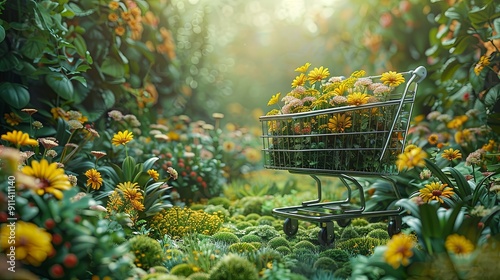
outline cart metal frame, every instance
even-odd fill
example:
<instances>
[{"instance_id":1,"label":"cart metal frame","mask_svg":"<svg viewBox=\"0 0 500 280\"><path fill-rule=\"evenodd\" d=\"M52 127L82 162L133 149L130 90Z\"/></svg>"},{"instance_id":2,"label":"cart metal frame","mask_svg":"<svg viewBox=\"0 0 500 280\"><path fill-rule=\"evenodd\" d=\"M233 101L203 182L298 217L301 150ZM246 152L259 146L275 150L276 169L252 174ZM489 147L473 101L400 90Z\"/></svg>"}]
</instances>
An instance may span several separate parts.
<instances>
[{"instance_id":1,"label":"cart metal frame","mask_svg":"<svg viewBox=\"0 0 500 280\"><path fill-rule=\"evenodd\" d=\"M357 218L388 217L388 232L391 236L401 231L401 208L367 211L364 190L358 179L362 177L383 179L391 185L397 199L402 198L395 181L391 176L397 174L394 161L389 160L403 151L409 126L418 85L426 76L427 72L425 67L419 66L414 70L403 72L403 75L408 76L404 90L400 97L382 102L370 103L358 106L348 106L298 113L267 116L263 116L259 119L262 125L262 137L265 163L264 167L269 169L288 170L290 173L308 175L316 181L317 191L317 199L303 202L299 205L277 208L273 209L273 215L285 218L283 229L288 236L292 236L297 233L299 220L317 223L321 228L318 234L319 243L323 245L330 245L334 243L334 220L340 226L344 227L349 225L352 219ZM391 124L387 125L387 129L375 132L355 132L350 136L341 137L356 137L366 133L365 137L385 137L383 147L368 148L365 152L375 152L380 153L378 160L380 164L380 168L376 170L358 170L347 168L313 167L292 163L292 158L286 158L287 153L293 154L297 158L301 159L301 155L307 153L321 155L328 152L332 154L339 155L343 153L343 147L324 150L320 148L312 149L303 149L275 147L276 139L284 141L317 137L336 137L325 134L293 135L281 135L269 131L270 122L280 123L289 122L301 123L311 117L316 117L320 115L330 115L358 110L370 109L393 106L395 110L395 115ZM323 188L321 180L318 176L337 177L346 188L347 196L344 200L322 202L322 194ZM359 192L359 202L355 204L351 203L353 196L353 188ZM400 144L394 148L394 133L404 136L399 140ZM372 76L371 78L378 78L381 76ZM363 151L357 151L361 156ZM391 152L392 157L386 157Z\"/></svg>"}]
</instances>

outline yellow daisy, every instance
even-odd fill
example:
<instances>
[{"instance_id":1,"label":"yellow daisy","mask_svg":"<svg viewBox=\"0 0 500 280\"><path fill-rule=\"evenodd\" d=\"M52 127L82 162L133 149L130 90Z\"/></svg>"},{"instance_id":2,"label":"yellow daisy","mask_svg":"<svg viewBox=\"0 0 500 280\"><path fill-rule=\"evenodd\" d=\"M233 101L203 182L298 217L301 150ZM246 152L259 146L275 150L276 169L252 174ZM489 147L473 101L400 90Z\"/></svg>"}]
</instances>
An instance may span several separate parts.
<instances>
[{"instance_id":1,"label":"yellow daisy","mask_svg":"<svg viewBox=\"0 0 500 280\"><path fill-rule=\"evenodd\" d=\"M296 72L303 72L305 73L308 69L310 67L311 63L308 62L303 65L295 69Z\"/></svg>"},{"instance_id":2,"label":"yellow daisy","mask_svg":"<svg viewBox=\"0 0 500 280\"><path fill-rule=\"evenodd\" d=\"M350 105L358 106L361 105L368 103L370 97L368 94L359 92L354 92L356 93L349 94L347 97L347 103Z\"/></svg>"},{"instance_id":3,"label":"yellow daisy","mask_svg":"<svg viewBox=\"0 0 500 280\"><path fill-rule=\"evenodd\" d=\"M456 234L452 234L447 237L445 242L445 246L448 252L451 252L458 255L463 255L471 253L474 249L474 244L465 237L461 235Z\"/></svg>"},{"instance_id":4,"label":"yellow daisy","mask_svg":"<svg viewBox=\"0 0 500 280\"><path fill-rule=\"evenodd\" d=\"M402 265L406 267L409 263L409 259L413 256L413 251L412 249L416 246L415 242L413 238L407 235L403 234L395 234L387 244L387 249L384 254L384 260L395 269L396 269Z\"/></svg>"},{"instance_id":5,"label":"yellow daisy","mask_svg":"<svg viewBox=\"0 0 500 280\"><path fill-rule=\"evenodd\" d=\"M147 172L150 177L153 178L154 181L157 181L159 178L159 173L155 170L153 169L149 169Z\"/></svg>"},{"instance_id":6,"label":"yellow daisy","mask_svg":"<svg viewBox=\"0 0 500 280\"><path fill-rule=\"evenodd\" d=\"M328 128L333 132L344 132L345 130L346 129L351 127L352 126L351 117L347 116L344 114L338 114L333 116L333 117L329 119Z\"/></svg>"},{"instance_id":7,"label":"yellow daisy","mask_svg":"<svg viewBox=\"0 0 500 280\"><path fill-rule=\"evenodd\" d=\"M28 134L23 132L24 131L18 131L14 130L14 131L5 133L1 137L1 139L12 143L18 147L23 146L29 146L27 145L34 146L38 146L38 144L37 140L33 139L30 138Z\"/></svg>"},{"instance_id":8,"label":"yellow daisy","mask_svg":"<svg viewBox=\"0 0 500 280\"><path fill-rule=\"evenodd\" d=\"M142 204L143 200L144 199L143 194L136 183L128 182L124 182L126 183L120 183L117 187L119 192L121 192L124 197L125 198L132 204L135 209L140 211L144 210L144 205Z\"/></svg>"},{"instance_id":9,"label":"yellow daisy","mask_svg":"<svg viewBox=\"0 0 500 280\"><path fill-rule=\"evenodd\" d=\"M280 98L281 93L276 93L278 94L273 95L269 101L268 102L267 106L270 106L276 104L279 100L279 96Z\"/></svg>"},{"instance_id":10,"label":"yellow daisy","mask_svg":"<svg viewBox=\"0 0 500 280\"><path fill-rule=\"evenodd\" d=\"M453 189L451 187L447 187L447 184L442 184L439 182L433 182L429 184L424 185L426 186L418 191L420 192L419 196L422 197L423 201L427 203L433 200L437 200L441 203L445 203L444 202L442 198L444 197L449 198L451 198L454 193Z\"/></svg>"},{"instance_id":11,"label":"yellow daisy","mask_svg":"<svg viewBox=\"0 0 500 280\"><path fill-rule=\"evenodd\" d=\"M322 65L320 68L315 67L314 69L309 72L308 76L308 80L312 83L319 82L326 78L330 75L328 68L324 68Z\"/></svg>"},{"instance_id":12,"label":"yellow daisy","mask_svg":"<svg viewBox=\"0 0 500 280\"><path fill-rule=\"evenodd\" d=\"M295 88L299 86L304 86L306 81L307 81L307 78L304 73L299 74L301 75L296 76L294 80L292 82L292 87Z\"/></svg>"},{"instance_id":13,"label":"yellow daisy","mask_svg":"<svg viewBox=\"0 0 500 280\"><path fill-rule=\"evenodd\" d=\"M446 159L449 161L450 161L457 159L461 159L462 157L462 153L461 155L460 150L456 150L452 148L451 148L447 150L444 150L442 154L442 158Z\"/></svg>"},{"instance_id":14,"label":"yellow daisy","mask_svg":"<svg viewBox=\"0 0 500 280\"><path fill-rule=\"evenodd\" d=\"M380 80L386 85L391 87L395 87L405 82L405 80L402 74L393 71L389 71L387 72L382 74Z\"/></svg>"},{"instance_id":15,"label":"yellow daisy","mask_svg":"<svg viewBox=\"0 0 500 280\"><path fill-rule=\"evenodd\" d=\"M85 176L88 178L87 182L87 186L91 186L93 190L99 190L103 183L103 180L100 173L95 169L91 169L85 172Z\"/></svg>"},{"instance_id":16,"label":"yellow daisy","mask_svg":"<svg viewBox=\"0 0 500 280\"><path fill-rule=\"evenodd\" d=\"M18 115L13 112L9 112L11 113L6 113L4 114L4 118L9 125L14 126L15 126L21 123L22 121L22 120Z\"/></svg>"},{"instance_id":17,"label":"yellow daisy","mask_svg":"<svg viewBox=\"0 0 500 280\"><path fill-rule=\"evenodd\" d=\"M52 239L52 235L43 229L32 223L21 221L17 221L15 225L15 234L11 233L11 228L7 224L3 224L0 229L0 246L3 252L4 250L10 251L15 250L15 256L16 260L22 261L34 266L38 266L53 252Z\"/></svg>"},{"instance_id":18,"label":"yellow daisy","mask_svg":"<svg viewBox=\"0 0 500 280\"><path fill-rule=\"evenodd\" d=\"M36 191L38 195L43 195L47 193L51 194L58 199L62 199L63 195L62 191L71 189L71 184L66 174L64 174L64 169L58 167L57 163L48 163L47 159L43 159L39 162L34 160L31 162L31 166L26 166L22 168L21 172L24 174L35 178L37 185Z\"/></svg>"},{"instance_id":19,"label":"yellow daisy","mask_svg":"<svg viewBox=\"0 0 500 280\"><path fill-rule=\"evenodd\" d=\"M128 131L129 130L124 130L126 131L121 131L114 135L112 139L112 144L116 146L122 145L126 145L128 143L133 140L133 133Z\"/></svg>"},{"instance_id":20,"label":"yellow daisy","mask_svg":"<svg viewBox=\"0 0 500 280\"><path fill-rule=\"evenodd\" d=\"M438 142L439 138L438 134L432 133L434 134L429 135L428 139L427 139L429 143L429 144L434 145L436 145Z\"/></svg>"},{"instance_id":21,"label":"yellow daisy","mask_svg":"<svg viewBox=\"0 0 500 280\"><path fill-rule=\"evenodd\" d=\"M396 162L397 167L399 171L401 171L405 169L410 169L416 167L423 167L425 164L425 159L427 156L426 152L421 149L423 148L417 147L413 147L412 149L408 149L408 147L406 147L404 152L398 155L398 158Z\"/></svg>"}]
</instances>

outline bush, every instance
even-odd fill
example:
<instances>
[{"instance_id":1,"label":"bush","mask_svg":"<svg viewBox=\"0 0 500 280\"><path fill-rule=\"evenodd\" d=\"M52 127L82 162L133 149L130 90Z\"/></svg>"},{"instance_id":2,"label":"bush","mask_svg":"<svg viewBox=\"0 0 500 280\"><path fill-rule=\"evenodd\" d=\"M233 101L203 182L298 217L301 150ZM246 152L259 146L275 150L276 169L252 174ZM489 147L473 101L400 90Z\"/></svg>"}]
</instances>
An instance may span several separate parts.
<instances>
[{"instance_id":1,"label":"bush","mask_svg":"<svg viewBox=\"0 0 500 280\"><path fill-rule=\"evenodd\" d=\"M156 240L144 235L134 236L129 242L130 244L130 250L135 256L134 262L136 266L141 268L147 270L152 267L157 266L162 264L165 259L164 253L159 242Z\"/></svg>"},{"instance_id":2,"label":"bush","mask_svg":"<svg viewBox=\"0 0 500 280\"><path fill-rule=\"evenodd\" d=\"M351 226L349 227L344 228L340 237L340 240L347 240L359 237L360 236L358 232L352 227Z\"/></svg>"},{"instance_id":3,"label":"bush","mask_svg":"<svg viewBox=\"0 0 500 280\"><path fill-rule=\"evenodd\" d=\"M240 230L245 229L249 227L255 226L251 223L246 221L243 221L241 222L236 223L236 228Z\"/></svg>"},{"instance_id":4,"label":"bush","mask_svg":"<svg viewBox=\"0 0 500 280\"><path fill-rule=\"evenodd\" d=\"M246 214L245 221L255 221L253 220L257 221L260 217L261 218L260 214L256 213L252 213L247 215Z\"/></svg>"},{"instance_id":5,"label":"bush","mask_svg":"<svg viewBox=\"0 0 500 280\"><path fill-rule=\"evenodd\" d=\"M372 223L368 226L373 229L378 229L387 230L388 226L388 224L384 222L375 222L377 223Z\"/></svg>"},{"instance_id":6,"label":"bush","mask_svg":"<svg viewBox=\"0 0 500 280\"><path fill-rule=\"evenodd\" d=\"M286 246L277 246L279 247L275 248L276 251L283 255L287 255L291 253L292 252L290 248Z\"/></svg>"},{"instance_id":7,"label":"bush","mask_svg":"<svg viewBox=\"0 0 500 280\"><path fill-rule=\"evenodd\" d=\"M225 197L212 197L214 198L210 198L207 202L208 205L214 205L219 206L219 205L224 207L225 209L229 209L229 208L231 205L231 203L229 199Z\"/></svg>"},{"instance_id":8,"label":"bush","mask_svg":"<svg viewBox=\"0 0 500 280\"><path fill-rule=\"evenodd\" d=\"M262 212L262 205L265 200L265 197L256 197L252 196L250 197L246 197L242 198L239 202L240 208L240 210L243 215L247 215L255 213L260 215Z\"/></svg>"},{"instance_id":9,"label":"bush","mask_svg":"<svg viewBox=\"0 0 500 280\"><path fill-rule=\"evenodd\" d=\"M175 266L171 269L170 274L178 276L182 276L187 277L192 274L196 272L195 271L199 270L197 267L191 264L183 263L182 263Z\"/></svg>"},{"instance_id":10,"label":"bush","mask_svg":"<svg viewBox=\"0 0 500 280\"><path fill-rule=\"evenodd\" d=\"M305 240L301 240L303 241L300 241L293 246L294 250L297 249L301 249L303 248L312 251L316 250L316 244L315 246L312 242Z\"/></svg>"},{"instance_id":11,"label":"bush","mask_svg":"<svg viewBox=\"0 0 500 280\"><path fill-rule=\"evenodd\" d=\"M229 221L230 213L228 210L221 205L207 205L204 210L206 213L211 214L215 214L224 219L224 222L228 222Z\"/></svg>"},{"instance_id":12,"label":"bush","mask_svg":"<svg viewBox=\"0 0 500 280\"><path fill-rule=\"evenodd\" d=\"M338 267L337 263L332 259L328 257L320 257L314 262L313 267L314 269L321 270L319 269L324 270L335 271Z\"/></svg>"},{"instance_id":13,"label":"bush","mask_svg":"<svg viewBox=\"0 0 500 280\"><path fill-rule=\"evenodd\" d=\"M334 272L334 275L335 279L349 279L351 275L352 271L352 269L350 265L344 265L344 266L338 269Z\"/></svg>"},{"instance_id":14,"label":"bush","mask_svg":"<svg viewBox=\"0 0 500 280\"><path fill-rule=\"evenodd\" d=\"M262 216L257 219L257 223L260 225L273 225L273 222L277 220L274 217L270 216Z\"/></svg>"},{"instance_id":15,"label":"bush","mask_svg":"<svg viewBox=\"0 0 500 280\"><path fill-rule=\"evenodd\" d=\"M213 235L212 238L213 241L219 241L228 244L233 244L239 242L240 240L234 233L228 232L218 232Z\"/></svg>"},{"instance_id":16,"label":"bush","mask_svg":"<svg viewBox=\"0 0 500 280\"><path fill-rule=\"evenodd\" d=\"M241 242L250 242L248 243L255 242L262 242L262 238L261 237L254 234L249 234L240 238Z\"/></svg>"},{"instance_id":17,"label":"bush","mask_svg":"<svg viewBox=\"0 0 500 280\"><path fill-rule=\"evenodd\" d=\"M230 254L223 257L210 271L210 280L225 280L229 279L236 280L258 280L259 276L258 272L252 263L244 258L240 256L234 254Z\"/></svg>"},{"instance_id":18,"label":"bush","mask_svg":"<svg viewBox=\"0 0 500 280\"><path fill-rule=\"evenodd\" d=\"M345 263L349 262L349 254L344 251L345 250L337 249L328 249L324 251L319 253L319 256L322 257L328 257L332 259L338 263Z\"/></svg>"},{"instance_id":19,"label":"bush","mask_svg":"<svg viewBox=\"0 0 500 280\"><path fill-rule=\"evenodd\" d=\"M385 242L378 239L373 238L369 237L358 237L352 239L346 240L338 243L338 248L345 250L353 254L359 254L367 256L372 254L376 246L384 244Z\"/></svg>"},{"instance_id":20,"label":"bush","mask_svg":"<svg viewBox=\"0 0 500 280\"><path fill-rule=\"evenodd\" d=\"M248 231L248 227L247 230L248 234L253 234L258 236L262 238L264 242L266 242L275 237L280 236L280 234L274 227L267 225L264 225L257 227L253 230L249 232Z\"/></svg>"},{"instance_id":21,"label":"bush","mask_svg":"<svg viewBox=\"0 0 500 280\"><path fill-rule=\"evenodd\" d=\"M228 247L228 251L232 253L236 253L239 254L244 253L257 251L257 248L253 245L251 243L245 242L239 242L237 243L232 244Z\"/></svg>"},{"instance_id":22,"label":"bush","mask_svg":"<svg viewBox=\"0 0 500 280\"><path fill-rule=\"evenodd\" d=\"M352 220L351 225L355 227L364 227L369 225L369 223L366 219L360 218L356 218Z\"/></svg>"},{"instance_id":23,"label":"bush","mask_svg":"<svg viewBox=\"0 0 500 280\"><path fill-rule=\"evenodd\" d=\"M370 237L382 240L386 240L390 239L390 237L387 231L382 229L373 229L375 230L371 230L368 234L367 237Z\"/></svg>"},{"instance_id":24,"label":"bush","mask_svg":"<svg viewBox=\"0 0 500 280\"><path fill-rule=\"evenodd\" d=\"M281 246L290 247L290 245L289 241L285 238L281 236L273 238L266 244L270 247L276 249L276 248Z\"/></svg>"},{"instance_id":25,"label":"bush","mask_svg":"<svg viewBox=\"0 0 500 280\"><path fill-rule=\"evenodd\" d=\"M147 275L141 278L141 280L182 280L186 278L179 276L169 274L161 273L150 273L152 274L147 274Z\"/></svg>"},{"instance_id":26,"label":"bush","mask_svg":"<svg viewBox=\"0 0 500 280\"><path fill-rule=\"evenodd\" d=\"M208 280L210 276L208 273L202 272L197 272L192 274L186 279L191 280Z\"/></svg>"}]
</instances>

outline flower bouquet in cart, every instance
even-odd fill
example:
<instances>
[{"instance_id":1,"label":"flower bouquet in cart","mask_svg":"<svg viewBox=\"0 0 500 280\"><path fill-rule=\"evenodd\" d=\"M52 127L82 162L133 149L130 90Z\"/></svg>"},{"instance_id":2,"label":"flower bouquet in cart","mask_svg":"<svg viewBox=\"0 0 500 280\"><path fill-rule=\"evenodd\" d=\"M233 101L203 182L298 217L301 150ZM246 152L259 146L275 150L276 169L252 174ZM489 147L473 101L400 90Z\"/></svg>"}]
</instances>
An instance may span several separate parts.
<instances>
[{"instance_id":1,"label":"flower bouquet in cart","mask_svg":"<svg viewBox=\"0 0 500 280\"><path fill-rule=\"evenodd\" d=\"M278 106L260 118L262 126L265 166L269 168L302 171L332 171L358 173L392 173L396 171L394 164L396 157L402 150L415 97L416 85L410 90L407 76L411 76L412 72L401 73L390 71L378 76L366 77L364 71L356 71L348 77L337 76L331 77L328 68L321 67L310 70L310 62L294 70L299 73L291 84L291 91L283 96L279 92L269 99L268 106Z\"/></svg>"}]
</instances>

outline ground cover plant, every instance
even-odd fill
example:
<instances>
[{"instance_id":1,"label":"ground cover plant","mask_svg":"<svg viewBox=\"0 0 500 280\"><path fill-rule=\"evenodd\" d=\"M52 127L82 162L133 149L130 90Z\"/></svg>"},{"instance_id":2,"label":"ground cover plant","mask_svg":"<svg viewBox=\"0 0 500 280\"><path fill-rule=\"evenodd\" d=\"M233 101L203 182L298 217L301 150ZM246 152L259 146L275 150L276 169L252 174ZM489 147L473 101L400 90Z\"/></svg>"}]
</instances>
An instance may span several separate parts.
<instances>
[{"instance_id":1,"label":"ground cover plant","mask_svg":"<svg viewBox=\"0 0 500 280\"><path fill-rule=\"evenodd\" d=\"M337 4L338 12L308 1L317 11L283 34L312 35L306 40L279 36L264 28L295 21L293 16L285 17L279 1L238 1L52 0L0 1L0 279L408 279L498 279L497 261L500 257L499 99L500 5L494 1L350 1ZM286 234L283 220L273 215L273 208L296 205L317 197L315 181L308 176L263 168L262 139L259 117L266 114L262 108L282 101L291 110L310 110L313 102L292 106L290 96L283 100L270 84L286 85L298 73L298 80L319 84L307 93L311 95L333 75L346 75L359 68L369 73L393 73L391 77L422 64L430 72L420 88L405 145L392 161L397 174L391 176L403 197L397 198L388 182L365 176L359 181L369 210L401 207L401 233L389 231L386 217L334 221L334 242L325 246L318 238L320 225L300 220L295 234ZM318 68L299 67L296 73L281 55L268 55L269 41L275 34L280 46L293 49L302 41L315 46L324 46ZM237 49L242 36L251 49L263 46L261 56L275 64L264 71L250 71L237 59L250 52ZM355 116L330 116L322 128L339 134L348 133ZM323 200L329 202L345 195L346 190L335 177L325 177ZM266 89L257 100L264 106L248 112L249 96L263 83ZM227 102L233 89L245 92L240 105ZM353 89L345 90L341 104L317 103L323 106L345 105ZM218 29L213 22L233 19L235 24ZM311 128L285 123L287 133ZM287 76L267 84L256 74L273 77ZM297 66L313 60L301 54ZM361 115L356 120L384 117L380 115ZM266 21L271 14L276 14L279 24ZM243 73L234 83L228 73ZM346 19L335 25L332 18ZM234 32L238 25L245 31ZM366 98L358 93L358 101Z\"/></svg>"}]
</instances>

